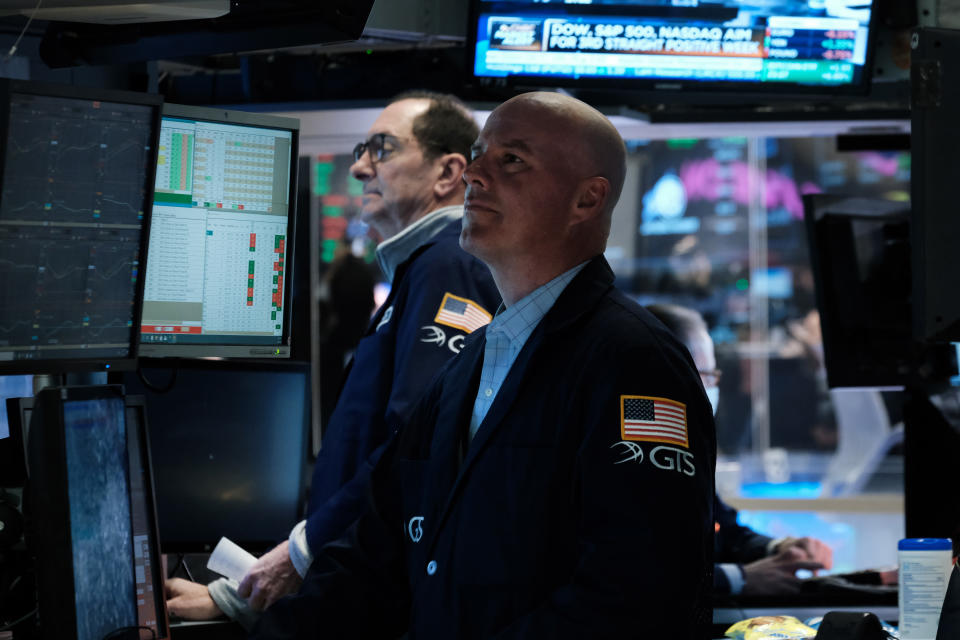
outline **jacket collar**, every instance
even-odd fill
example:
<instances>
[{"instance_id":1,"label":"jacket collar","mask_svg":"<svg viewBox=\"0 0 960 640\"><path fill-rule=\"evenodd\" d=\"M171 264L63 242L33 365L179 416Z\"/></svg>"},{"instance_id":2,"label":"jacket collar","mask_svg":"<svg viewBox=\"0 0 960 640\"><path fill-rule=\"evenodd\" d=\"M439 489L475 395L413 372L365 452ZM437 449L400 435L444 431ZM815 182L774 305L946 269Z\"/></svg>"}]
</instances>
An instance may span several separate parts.
<instances>
[{"instance_id":1,"label":"jacket collar","mask_svg":"<svg viewBox=\"0 0 960 640\"><path fill-rule=\"evenodd\" d=\"M397 234L381 242L376 249L376 255L380 266L388 282L392 283L398 267L409 259L420 247L429 242L452 222L461 220L463 213L463 205L453 205L432 211L408 226Z\"/></svg>"},{"instance_id":2,"label":"jacket collar","mask_svg":"<svg viewBox=\"0 0 960 640\"><path fill-rule=\"evenodd\" d=\"M599 255L592 258L565 289L541 322L542 331L547 334L551 334L568 326L594 307L613 285L614 273L603 256Z\"/></svg>"},{"instance_id":3,"label":"jacket collar","mask_svg":"<svg viewBox=\"0 0 960 640\"><path fill-rule=\"evenodd\" d=\"M402 262L395 266L390 292L386 300L375 313L364 335L374 333L388 311L392 314L391 308L399 289L397 285L403 278L407 270L419 255L441 240L449 238L458 238L461 231L462 207L454 207L460 210L461 215L450 218L442 219L443 224L434 230L432 234L421 239L421 244L413 247L411 251ZM436 214L449 208L437 210Z\"/></svg>"}]
</instances>

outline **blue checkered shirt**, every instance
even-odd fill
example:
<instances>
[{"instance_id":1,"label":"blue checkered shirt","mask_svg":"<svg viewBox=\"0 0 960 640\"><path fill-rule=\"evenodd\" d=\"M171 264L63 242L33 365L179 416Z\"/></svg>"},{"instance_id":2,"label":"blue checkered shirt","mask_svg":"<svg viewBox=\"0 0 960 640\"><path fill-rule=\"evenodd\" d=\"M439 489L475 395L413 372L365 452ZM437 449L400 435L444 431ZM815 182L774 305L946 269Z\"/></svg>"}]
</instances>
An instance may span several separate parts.
<instances>
[{"instance_id":1,"label":"blue checkered shirt","mask_svg":"<svg viewBox=\"0 0 960 640\"><path fill-rule=\"evenodd\" d=\"M587 265L585 261L536 289L510 307L501 306L494 318L487 326L480 383L471 418L469 435L471 441L480 426L518 355L535 328L573 278Z\"/></svg>"}]
</instances>

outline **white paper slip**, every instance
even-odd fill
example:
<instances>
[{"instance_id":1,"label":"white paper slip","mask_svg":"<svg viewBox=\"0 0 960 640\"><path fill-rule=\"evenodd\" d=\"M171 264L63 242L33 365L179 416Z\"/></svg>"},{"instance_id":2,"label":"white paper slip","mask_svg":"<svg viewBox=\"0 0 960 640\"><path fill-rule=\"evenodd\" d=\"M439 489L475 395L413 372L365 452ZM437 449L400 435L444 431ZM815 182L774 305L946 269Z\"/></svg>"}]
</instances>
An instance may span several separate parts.
<instances>
[{"instance_id":1,"label":"white paper slip","mask_svg":"<svg viewBox=\"0 0 960 640\"><path fill-rule=\"evenodd\" d=\"M216 546L207 563L207 568L239 583L255 562L256 558L251 554L225 537L222 537Z\"/></svg>"}]
</instances>

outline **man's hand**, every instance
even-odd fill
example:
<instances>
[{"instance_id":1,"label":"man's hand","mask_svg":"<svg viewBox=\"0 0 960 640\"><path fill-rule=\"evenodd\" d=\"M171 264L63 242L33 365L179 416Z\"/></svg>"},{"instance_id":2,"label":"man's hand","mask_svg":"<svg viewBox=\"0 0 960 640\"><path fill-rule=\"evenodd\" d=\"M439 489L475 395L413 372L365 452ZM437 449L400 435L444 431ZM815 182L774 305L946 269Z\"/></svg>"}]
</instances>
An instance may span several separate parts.
<instances>
[{"instance_id":1,"label":"man's hand","mask_svg":"<svg viewBox=\"0 0 960 640\"><path fill-rule=\"evenodd\" d=\"M753 562L743 566L745 580L742 593L746 595L779 595L797 593L800 589L800 581L795 575L797 570L804 569L813 571L825 568L821 563L808 560L806 552L800 548L790 545L773 555Z\"/></svg>"},{"instance_id":2,"label":"man's hand","mask_svg":"<svg viewBox=\"0 0 960 640\"><path fill-rule=\"evenodd\" d=\"M188 620L208 620L220 617L222 613L210 596L207 586L179 578L171 578L165 581L165 595L167 599L167 606L170 613Z\"/></svg>"},{"instance_id":3,"label":"man's hand","mask_svg":"<svg viewBox=\"0 0 960 640\"><path fill-rule=\"evenodd\" d=\"M238 588L238 593L241 597L246 599L251 608L257 611L261 611L265 609L278 599L297 590L301 584L302 580L291 562L289 552L289 542L285 541L258 559L241 582Z\"/></svg>"},{"instance_id":4,"label":"man's hand","mask_svg":"<svg viewBox=\"0 0 960 640\"><path fill-rule=\"evenodd\" d=\"M823 569L832 569L832 549L825 543L815 538L806 537L800 538L794 538L788 537L779 543L775 549L775 553L779 553L788 549L797 549L803 554L802 558L808 561L819 563Z\"/></svg>"}]
</instances>

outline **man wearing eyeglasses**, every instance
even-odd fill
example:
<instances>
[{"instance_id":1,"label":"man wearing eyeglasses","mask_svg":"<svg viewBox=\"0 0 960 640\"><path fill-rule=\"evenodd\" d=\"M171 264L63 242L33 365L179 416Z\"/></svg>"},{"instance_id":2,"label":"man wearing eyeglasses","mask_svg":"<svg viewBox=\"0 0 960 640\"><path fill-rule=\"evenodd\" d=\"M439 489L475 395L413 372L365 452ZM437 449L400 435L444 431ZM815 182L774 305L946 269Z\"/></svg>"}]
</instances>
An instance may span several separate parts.
<instances>
[{"instance_id":1,"label":"man wearing eyeglasses","mask_svg":"<svg viewBox=\"0 0 960 640\"><path fill-rule=\"evenodd\" d=\"M790 537L772 538L738 523L738 512L717 496L715 500L716 535L715 541L714 595L788 595L800 592L801 584L795 573L799 570L815 571L832 568L832 550L826 543L811 537ZM648 306L648 310L679 338L687 348L700 375L702 384L715 413L718 407L720 370L716 368L715 348L703 317L695 310L671 304L656 304Z\"/></svg>"},{"instance_id":2,"label":"man wearing eyeglasses","mask_svg":"<svg viewBox=\"0 0 960 640\"><path fill-rule=\"evenodd\" d=\"M314 471L307 519L296 526L287 540L260 558L236 589L227 580L218 580L208 587L176 579L168 581L168 602L171 612L189 619L208 619L224 613L249 627L261 611L278 598L297 589L314 555L325 543L339 538L364 509L369 472L390 437L441 365L460 350L466 335L487 323L501 300L487 266L459 248L465 186L461 177L478 130L467 107L455 97L427 92L410 92L393 99L371 126L367 139L354 147L351 174L364 185L361 218L383 239L376 250L379 263L392 289L357 347L327 429Z\"/></svg>"}]
</instances>

